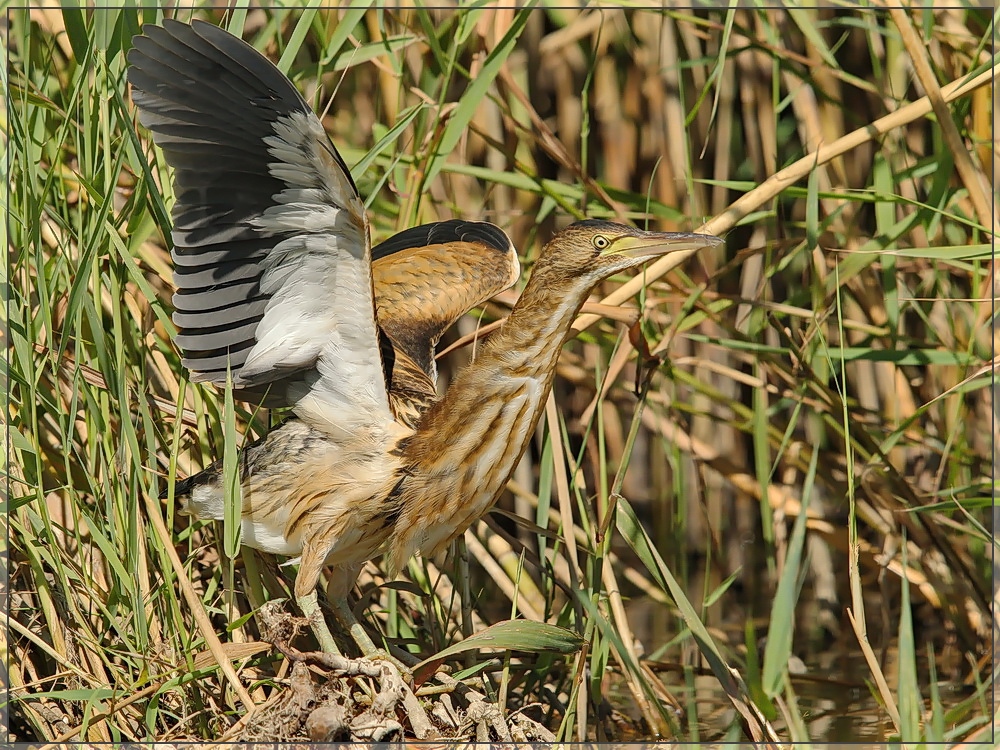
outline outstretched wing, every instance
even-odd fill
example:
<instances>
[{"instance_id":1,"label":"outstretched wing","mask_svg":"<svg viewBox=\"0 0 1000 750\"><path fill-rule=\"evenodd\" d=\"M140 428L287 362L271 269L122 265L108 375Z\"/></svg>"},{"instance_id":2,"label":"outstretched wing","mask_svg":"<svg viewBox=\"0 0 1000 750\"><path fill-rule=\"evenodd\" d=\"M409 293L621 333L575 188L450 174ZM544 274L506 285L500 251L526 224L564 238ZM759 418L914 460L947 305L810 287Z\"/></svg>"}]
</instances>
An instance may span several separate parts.
<instances>
[{"instance_id":1,"label":"outstretched wing","mask_svg":"<svg viewBox=\"0 0 1000 750\"><path fill-rule=\"evenodd\" d=\"M173 249L177 343L194 379L224 384L228 365L240 396L260 400L266 391L270 405L292 405L301 417L329 430L346 430L391 420L375 321L368 226L364 207L348 169L313 112L289 80L254 48L214 25L197 21L190 25L165 19L163 26L145 26L128 55L128 76L141 123L150 130L174 170Z\"/></svg>"}]
</instances>

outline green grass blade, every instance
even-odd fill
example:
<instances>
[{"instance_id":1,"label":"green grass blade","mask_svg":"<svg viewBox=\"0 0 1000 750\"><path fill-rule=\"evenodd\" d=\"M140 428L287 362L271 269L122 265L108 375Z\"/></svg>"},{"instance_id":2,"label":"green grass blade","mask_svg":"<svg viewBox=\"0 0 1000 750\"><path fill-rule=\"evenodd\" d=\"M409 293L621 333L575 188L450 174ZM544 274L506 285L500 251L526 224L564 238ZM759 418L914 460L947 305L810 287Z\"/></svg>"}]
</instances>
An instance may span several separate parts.
<instances>
[{"instance_id":1,"label":"green grass blade","mask_svg":"<svg viewBox=\"0 0 1000 750\"><path fill-rule=\"evenodd\" d=\"M788 671L788 659L792 655L796 606L804 572L802 566L809 506L814 491L819 455L819 451L813 451L802 492L802 506L794 524L784 564L771 607L767 641L763 664L762 687L770 700L781 693Z\"/></svg>"},{"instance_id":2,"label":"green grass blade","mask_svg":"<svg viewBox=\"0 0 1000 750\"><path fill-rule=\"evenodd\" d=\"M442 169L445 159L453 152L459 140L466 132L468 124L499 72L501 66L506 62L527 22L535 3L530 1L524 8L519 10L509 28L501 40L489 54L475 79L471 83L455 109L451 114L446 125L436 152L427 167L424 184L430 184Z\"/></svg>"}]
</instances>

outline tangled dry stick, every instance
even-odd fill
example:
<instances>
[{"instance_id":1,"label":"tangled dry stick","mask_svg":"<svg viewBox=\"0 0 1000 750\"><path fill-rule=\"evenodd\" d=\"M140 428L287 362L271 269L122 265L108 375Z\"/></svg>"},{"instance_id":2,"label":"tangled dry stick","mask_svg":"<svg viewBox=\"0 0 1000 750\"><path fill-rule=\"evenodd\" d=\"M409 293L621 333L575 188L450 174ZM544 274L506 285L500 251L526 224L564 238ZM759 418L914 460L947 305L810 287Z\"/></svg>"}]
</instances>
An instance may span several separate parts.
<instances>
[{"instance_id":1,"label":"tangled dry stick","mask_svg":"<svg viewBox=\"0 0 1000 750\"><path fill-rule=\"evenodd\" d=\"M262 635L293 663L290 677L277 695L265 705L259 707L229 734L240 741L310 741L317 742L358 741L381 742L411 738L419 740L445 739L455 741L553 742L556 738L544 726L519 712L509 715L479 692L441 672L435 676L442 689L431 695L416 696L409 674L389 660L348 659L322 652L301 652L289 644L298 632L301 620L285 612L281 602L271 600L257 613Z\"/></svg>"}]
</instances>

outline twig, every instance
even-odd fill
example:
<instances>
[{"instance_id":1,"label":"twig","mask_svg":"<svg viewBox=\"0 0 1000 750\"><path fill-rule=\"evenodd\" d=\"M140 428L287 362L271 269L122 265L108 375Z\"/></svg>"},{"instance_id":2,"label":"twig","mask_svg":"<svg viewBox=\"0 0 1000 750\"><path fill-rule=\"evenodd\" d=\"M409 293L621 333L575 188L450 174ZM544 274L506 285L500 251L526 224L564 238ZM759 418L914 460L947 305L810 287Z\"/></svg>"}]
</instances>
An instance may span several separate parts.
<instances>
[{"instance_id":1,"label":"twig","mask_svg":"<svg viewBox=\"0 0 1000 750\"><path fill-rule=\"evenodd\" d=\"M87 727L91 727L104 722L122 709L139 701L156 694L169 681L175 679L173 672L189 668L186 662L174 668L169 674L119 701L113 703L108 711L91 716L87 724L78 726L57 736L51 743L41 746L38 750L53 750L76 737L80 737ZM246 658L262 651L270 649L270 644L258 642L236 643L223 644L223 648L229 654L229 658L238 659ZM211 651L201 651L192 660L195 669L205 667L216 658ZM11 625L18 625L13 620ZM250 712L244 718L250 717Z\"/></svg>"},{"instance_id":2,"label":"twig","mask_svg":"<svg viewBox=\"0 0 1000 750\"><path fill-rule=\"evenodd\" d=\"M928 97L924 97L840 138L828 145L820 148L774 174L759 186L735 200L726 211L702 225L697 231L720 235L730 230L742 219L765 204L791 185L808 175L811 170L891 131L926 116L933 109ZM647 267L644 273L631 279L601 301L605 304L618 305L635 296L644 285L660 278L683 263L698 251L682 251L666 255ZM969 80L952 82L940 90L943 101L947 103L966 95L990 82L1000 70L1000 63ZM583 314L574 323L574 329L581 332L600 320L596 315Z\"/></svg>"},{"instance_id":3,"label":"twig","mask_svg":"<svg viewBox=\"0 0 1000 750\"><path fill-rule=\"evenodd\" d=\"M928 60L926 43L918 36L907 10L897 6L888 8L889 13L898 29L912 64L934 112L944 140L954 159L955 167L967 189L979 220L985 227L992 227L993 235L1000 235L1000 227L994 214L987 181L981 170L975 165L950 112L943 94Z\"/></svg>"}]
</instances>

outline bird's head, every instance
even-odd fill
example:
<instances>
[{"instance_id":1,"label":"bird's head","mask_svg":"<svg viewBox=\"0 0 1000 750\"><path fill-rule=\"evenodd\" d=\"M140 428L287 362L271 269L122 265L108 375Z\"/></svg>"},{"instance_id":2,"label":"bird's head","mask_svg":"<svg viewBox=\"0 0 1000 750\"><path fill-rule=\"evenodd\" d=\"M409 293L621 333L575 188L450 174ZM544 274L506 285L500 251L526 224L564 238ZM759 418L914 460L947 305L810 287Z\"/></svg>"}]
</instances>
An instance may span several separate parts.
<instances>
[{"instance_id":1,"label":"bird's head","mask_svg":"<svg viewBox=\"0 0 1000 750\"><path fill-rule=\"evenodd\" d=\"M634 267L656 257L677 251L693 251L722 244L723 240L714 236L688 233L669 233L645 231L629 226L601 220L589 219L575 222L556 234L545 246L536 265L536 271L544 267L547 273L563 276L591 286L614 273Z\"/></svg>"}]
</instances>

